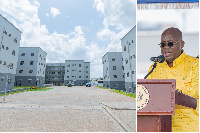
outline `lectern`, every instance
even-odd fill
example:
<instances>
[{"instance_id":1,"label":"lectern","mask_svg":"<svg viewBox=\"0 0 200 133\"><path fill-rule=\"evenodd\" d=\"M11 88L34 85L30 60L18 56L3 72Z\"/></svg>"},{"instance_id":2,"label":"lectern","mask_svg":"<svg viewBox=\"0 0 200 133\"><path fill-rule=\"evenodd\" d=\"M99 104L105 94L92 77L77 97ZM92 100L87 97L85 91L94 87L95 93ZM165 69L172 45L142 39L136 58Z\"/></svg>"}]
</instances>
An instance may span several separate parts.
<instances>
[{"instance_id":1,"label":"lectern","mask_svg":"<svg viewBox=\"0 0 200 133\"><path fill-rule=\"evenodd\" d=\"M186 95L181 92L176 90L176 81L173 79L138 79L137 82L137 132L171 132L172 130L172 115L175 115L175 104L177 104L192 108L196 108L197 104L197 100L196 99Z\"/></svg>"}]
</instances>

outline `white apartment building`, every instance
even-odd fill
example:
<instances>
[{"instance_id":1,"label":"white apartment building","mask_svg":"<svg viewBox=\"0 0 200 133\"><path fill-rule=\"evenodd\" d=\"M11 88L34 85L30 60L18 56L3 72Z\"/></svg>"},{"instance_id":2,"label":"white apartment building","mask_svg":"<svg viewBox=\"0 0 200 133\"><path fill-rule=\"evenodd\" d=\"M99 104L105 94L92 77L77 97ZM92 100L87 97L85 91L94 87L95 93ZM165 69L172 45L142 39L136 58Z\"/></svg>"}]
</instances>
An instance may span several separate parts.
<instances>
[{"instance_id":1,"label":"white apartment building","mask_svg":"<svg viewBox=\"0 0 200 133\"><path fill-rule=\"evenodd\" d=\"M46 67L45 78L46 76L45 81L45 83L48 84L52 84L56 86L60 86L60 85L64 84L65 67L65 63L47 63Z\"/></svg>"},{"instance_id":2,"label":"white apartment building","mask_svg":"<svg viewBox=\"0 0 200 133\"><path fill-rule=\"evenodd\" d=\"M125 84L126 92L129 92L136 93L136 26L134 26L121 40L122 51L123 63L124 68Z\"/></svg>"},{"instance_id":3,"label":"white apartment building","mask_svg":"<svg viewBox=\"0 0 200 133\"><path fill-rule=\"evenodd\" d=\"M44 51L39 47L20 47L19 49L19 53L17 66L17 70L15 80L15 85L20 86L36 86L40 87L44 85L45 78L46 60L47 53Z\"/></svg>"},{"instance_id":4,"label":"white apartment building","mask_svg":"<svg viewBox=\"0 0 200 133\"><path fill-rule=\"evenodd\" d=\"M125 81L123 71L122 56L122 52L108 52L102 57L103 69L103 79L104 87L109 88L111 88L117 90L121 90L125 91Z\"/></svg>"},{"instance_id":5,"label":"white apartment building","mask_svg":"<svg viewBox=\"0 0 200 133\"><path fill-rule=\"evenodd\" d=\"M88 82L90 81L90 62L84 62L84 60L65 60L65 70L64 83L65 85L71 82L72 83L77 86L78 85L84 85Z\"/></svg>"},{"instance_id":6,"label":"white apartment building","mask_svg":"<svg viewBox=\"0 0 200 133\"><path fill-rule=\"evenodd\" d=\"M20 43L21 37L21 31L18 29L11 23L5 18L0 14L0 91L4 91L6 86L6 82L8 83L7 88L7 90L12 90L14 87L15 77L17 66L18 56ZM8 79L7 81L7 77L8 75Z\"/></svg>"}]
</instances>

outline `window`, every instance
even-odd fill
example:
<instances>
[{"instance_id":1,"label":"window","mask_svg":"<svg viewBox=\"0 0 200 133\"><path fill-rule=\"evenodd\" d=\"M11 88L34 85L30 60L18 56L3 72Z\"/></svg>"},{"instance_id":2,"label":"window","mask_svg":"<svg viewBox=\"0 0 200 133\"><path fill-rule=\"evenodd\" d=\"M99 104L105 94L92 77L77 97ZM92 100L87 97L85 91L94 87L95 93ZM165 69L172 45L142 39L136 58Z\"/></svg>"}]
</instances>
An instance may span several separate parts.
<instances>
[{"instance_id":1,"label":"window","mask_svg":"<svg viewBox=\"0 0 200 133\"><path fill-rule=\"evenodd\" d=\"M128 63L128 59L126 57L125 61L126 65Z\"/></svg>"},{"instance_id":2,"label":"window","mask_svg":"<svg viewBox=\"0 0 200 133\"><path fill-rule=\"evenodd\" d=\"M12 54L13 55L15 56L15 51L13 49Z\"/></svg>"},{"instance_id":3,"label":"window","mask_svg":"<svg viewBox=\"0 0 200 133\"><path fill-rule=\"evenodd\" d=\"M11 37L11 34L7 35L10 37Z\"/></svg>"},{"instance_id":4,"label":"window","mask_svg":"<svg viewBox=\"0 0 200 133\"><path fill-rule=\"evenodd\" d=\"M73 69L72 71L74 71Z\"/></svg>"},{"instance_id":5,"label":"window","mask_svg":"<svg viewBox=\"0 0 200 133\"><path fill-rule=\"evenodd\" d=\"M134 43L133 39L132 42L133 43Z\"/></svg>"},{"instance_id":6,"label":"window","mask_svg":"<svg viewBox=\"0 0 200 133\"><path fill-rule=\"evenodd\" d=\"M31 53L31 56L34 56L34 53Z\"/></svg>"},{"instance_id":7,"label":"window","mask_svg":"<svg viewBox=\"0 0 200 133\"><path fill-rule=\"evenodd\" d=\"M22 73L23 71L24 70L20 70L19 73Z\"/></svg>"},{"instance_id":8,"label":"window","mask_svg":"<svg viewBox=\"0 0 200 133\"><path fill-rule=\"evenodd\" d=\"M88 66L85 67L88 68Z\"/></svg>"},{"instance_id":9,"label":"window","mask_svg":"<svg viewBox=\"0 0 200 133\"><path fill-rule=\"evenodd\" d=\"M88 71L85 72L88 73Z\"/></svg>"},{"instance_id":10,"label":"window","mask_svg":"<svg viewBox=\"0 0 200 133\"><path fill-rule=\"evenodd\" d=\"M3 65L7 65L6 64L5 60Z\"/></svg>"},{"instance_id":11,"label":"window","mask_svg":"<svg viewBox=\"0 0 200 133\"><path fill-rule=\"evenodd\" d=\"M52 72L52 74L55 74L55 72Z\"/></svg>"},{"instance_id":12,"label":"window","mask_svg":"<svg viewBox=\"0 0 200 133\"><path fill-rule=\"evenodd\" d=\"M43 63L40 64L43 65Z\"/></svg>"},{"instance_id":13,"label":"window","mask_svg":"<svg viewBox=\"0 0 200 133\"><path fill-rule=\"evenodd\" d=\"M117 75L113 75L115 79L116 77L117 79Z\"/></svg>"},{"instance_id":14,"label":"window","mask_svg":"<svg viewBox=\"0 0 200 133\"><path fill-rule=\"evenodd\" d=\"M58 72L58 74L61 74L61 72Z\"/></svg>"},{"instance_id":15,"label":"window","mask_svg":"<svg viewBox=\"0 0 200 133\"><path fill-rule=\"evenodd\" d=\"M28 79L28 83L31 83L32 81L32 79Z\"/></svg>"},{"instance_id":16,"label":"window","mask_svg":"<svg viewBox=\"0 0 200 133\"><path fill-rule=\"evenodd\" d=\"M114 84L114 88L117 88L118 86L118 84Z\"/></svg>"},{"instance_id":17,"label":"window","mask_svg":"<svg viewBox=\"0 0 200 133\"><path fill-rule=\"evenodd\" d=\"M124 78L125 78L124 74L123 77Z\"/></svg>"},{"instance_id":18,"label":"window","mask_svg":"<svg viewBox=\"0 0 200 133\"><path fill-rule=\"evenodd\" d=\"M81 76L78 77L81 78Z\"/></svg>"},{"instance_id":19,"label":"window","mask_svg":"<svg viewBox=\"0 0 200 133\"><path fill-rule=\"evenodd\" d=\"M69 78L69 76L66 77Z\"/></svg>"},{"instance_id":20,"label":"window","mask_svg":"<svg viewBox=\"0 0 200 133\"><path fill-rule=\"evenodd\" d=\"M71 65L74 66L74 64Z\"/></svg>"},{"instance_id":21,"label":"window","mask_svg":"<svg viewBox=\"0 0 200 133\"><path fill-rule=\"evenodd\" d=\"M122 66L123 71L124 70L124 66Z\"/></svg>"},{"instance_id":22,"label":"window","mask_svg":"<svg viewBox=\"0 0 200 133\"><path fill-rule=\"evenodd\" d=\"M126 46L124 46L124 51L126 51Z\"/></svg>"},{"instance_id":23,"label":"window","mask_svg":"<svg viewBox=\"0 0 200 133\"><path fill-rule=\"evenodd\" d=\"M17 38L16 39L15 37L14 42L17 43Z\"/></svg>"},{"instance_id":24,"label":"window","mask_svg":"<svg viewBox=\"0 0 200 133\"><path fill-rule=\"evenodd\" d=\"M6 47L6 51L7 50L10 48Z\"/></svg>"},{"instance_id":25,"label":"window","mask_svg":"<svg viewBox=\"0 0 200 133\"><path fill-rule=\"evenodd\" d=\"M88 76L85 77L88 78Z\"/></svg>"},{"instance_id":26,"label":"window","mask_svg":"<svg viewBox=\"0 0 200 133\"><path fill-rule=\"evenodd\" d=\"M116 70L116 66L113 66L113 70Z\"/></svg>"},{"instance_id":27,"label":"window","mask_svg":"<svg viewBox=\"0 0 200 133\"><path fill-rule=\"evenodd\" d=\"M137 58L136 57L134 53L133 58Z\"/></svg>"},{"instance_id":28,"label":"window","mask_svg":"<svg viewBox=\"0 0 200 133\"><path fill-rule=\"evenodd\" d=\"M112 58L112 61L115 61L115 58Z\"/></svg>"},{"instance_id":29,"label":"window","mask_svg":"<svg viewBox=\"0 0 200 133\"><path fill-rule=\"evenodd\" d=\"M68 64L67 67L70 67L70 64Z\"/></svg>"},{"instance_id":30,"label":"window","mask_svg":"<svg viewBox=\"0 0 200 133\"><path fill-rule=\"evenodd\" d=\"M129 77L129 71L127 74L127 77Z\"/></svg>"},{"instance_id":31,"label":"window","mask_svg":"<svg viewBox=\"0 0 200 133\"><path fill-rule=\"evenodd\" d=\"M7 31L3 31L5 32L3 33L7 35Z\"/></svg>"},{"instance_id":32,"label":"window","mask_svg":"<svg viewBox=\"0 0 200 133\"><path fill-rule=\"evenodd\" d=\"M4 45L2 45L2 49L4 49Z\"/></svg>"},{"instance_id":33,"label":"window","mask_svg":"<svg viewBox=\"0 0 200 133\"><path fill-rule=\"evenodd\" d=\"M21 60L20 65L23 65L24 63L24 61L22 61Z\"/></svg>"},{"instance_id":34,"label":"window","mask_svg":"<svg viewBox=\"0 0 200 133\"><path fill-rule=\"evenodd\" d=\"M25 56L25 53L22 53L21 56Z\"/></svg>"},{"instance_id":35,"label":"window","mask_svg":"<svg viewBox=\"0 0 200 133\"><path fill-rule=\"evenodd\" d=\"M0 65L2 63L1 59L0 61Z\"/></svg>"},{"instance_id":36,"label":"window","mask_svg":"<svg viewBox=\"0 0 200 133\"><path fill-rule=\"evenodd\" d=\"M134 71L132 71L132 74L134 74Z\"/></svg>"},{"instance_id":37,"label":"window","mask_svg":"<svg viewBox=\"0 0 200 133\"><path fill-rule=\"evenodd\" d=\"M78 71L81 72L81 70Z\"/></svg>"},{"instance_id":38,"label":"window","mask_svg":"<svg viewBox=\"0 0 200 133\"><path fill-rule=\"evenodd\" d=\"M73 75L72 77L74 77Z\"/></svg>"},{"instance_id":39,"label":"window","mask_svg":"<svg viewBox=\"0 0 200 133\"><path fill-rule=\"evenodd\" d=\"M79 67L81 67L81 64L79 64Z\"/></svg>"},{"instance_id":40,"label":"window","mask_svg":"<svg viewBox=\"0 0 200 133\"><path fill-rule=\"evenodd\" d=\"M66 71L69 72L69 70Z\"/></svg>"},{"instance_id":41,"label":"window","mask_svg":"<svg viewBox=\"0 0 200 133\"><path fill-rule=\"evenodd\" d=\"M29 70L29 73L32 73L33 71L34 70Z\"/></svg>"},{"instance_id":42,"label":"window","mask_svg":"<svg viewBox=\"0 0 200 133\"><path fill-rule=\"evenodd\" d=\"M33 65L34 61L30 61L30 65Z\"/></svg>"}]
</instances>

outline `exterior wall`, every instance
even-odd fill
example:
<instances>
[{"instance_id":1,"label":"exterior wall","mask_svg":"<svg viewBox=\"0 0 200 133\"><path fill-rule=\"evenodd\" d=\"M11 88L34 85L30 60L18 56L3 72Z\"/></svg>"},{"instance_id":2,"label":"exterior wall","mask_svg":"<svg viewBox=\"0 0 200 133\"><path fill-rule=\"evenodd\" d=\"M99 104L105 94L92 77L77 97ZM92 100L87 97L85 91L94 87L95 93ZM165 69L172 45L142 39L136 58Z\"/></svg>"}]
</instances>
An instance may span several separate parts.
<instances>
[{"instance_id":1,"label":"exterior wall","mask_svg":"<svg viewBox=\"0 0 200 133\"><path fill-rule=\"evenodd\" d=\"M20 42L21 38L21 31L18 29L5 18L0 14L0 91L5 89L6 86L7 76L8 73L8 80L9 78L11 82L8 85L7 90L10 90L14 88L14 84L16 71L18 58ZM13 64L13 68L11 69L7 67L7 66L12 63Z\"/></svg>"},{"instance_id":2,"label":"exterior wall","mask_svg":"<svg viewBox=\"0 0 200 133\"><path fill-rule=\"evenodd\" d=\"M136 26L135 25L121 40L122 52L123 60L124 72L125 80L125 87L127 92L137 93L136 92Z\"/></svg>"},{"instance_id":3,"label":"exterior wall","mask_svg":"<svg viewBox=\"0 0 200 133\"><path fill-rule=\"evenodd\" d=\"M54 85L59 86L63 84L64 84L65 67L65 63L47 63L47 65L45 75L46 79L45 77L45 83L49 84L53 84Z\"/></svg>"},{"instance_id":4,"label":"exterior wall","mask_svg":"<svg viewBox=\"0 0 200 133\"><path fill-rule=\"evenodd\" d=\"M122 53L120 52L110 52L106 53L102 58L103 66L103 76L104 86L110 88L118 90L125 90L124 83L125 85L125 80L123 76L122 59Z\"/></svg>"},{"instance_id":5,"label":"exterior wall","mask_svg":"<svg viewBox=\"0 0 200 133\"><path fill-rule=\"evenodd\" d=\"M84 62L84 60L66 60L65 63L65 70L64 83L65 85L69 83L69 82L73 82L75 86L76 85L80 85L84 84L85 85L89 80L90 82L90 63L88 62ZM87 65L87 69L86 67ZM86 72L87 70L87 74Z\"/></svg>"},{"instance_id":6,"label":"exterior wall","mask_svg":"<svg viewBox=\"0 0 200 133\"><path fill-rule=\"evenodd\" d=\"M20 47L18 60L17 67L18 65L17 70L15 84L19 85L20 84L26 86L34 85L32 86L38 85L36 86L40 87L44 85L45 74L46 64L46 52L44 52L41 48L37 47ZM29 80L29 82L26 81Z\"/></svg>"}]
</instances>

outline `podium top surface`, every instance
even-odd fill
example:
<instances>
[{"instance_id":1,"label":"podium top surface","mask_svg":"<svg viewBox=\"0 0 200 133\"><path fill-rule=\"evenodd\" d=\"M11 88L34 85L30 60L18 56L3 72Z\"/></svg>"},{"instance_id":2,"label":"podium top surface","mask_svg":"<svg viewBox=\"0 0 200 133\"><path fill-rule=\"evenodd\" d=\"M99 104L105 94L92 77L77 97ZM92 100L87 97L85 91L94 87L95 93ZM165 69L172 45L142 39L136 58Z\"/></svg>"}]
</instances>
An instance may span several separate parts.
<instances>
[{"instance_id":1,"label":"podium top surface","mask_svg":"<svg viewBox=\"0 0 200 133\"><path fill-rule=\"evenodd\" d=\"M137 82L138 87L137 88L137 103L138 103L137 107L138 111L137 110L137 115L174 115L175 113L175 96L176 80L174 79L138 79Z\"/></svg>"}]
</instances>

